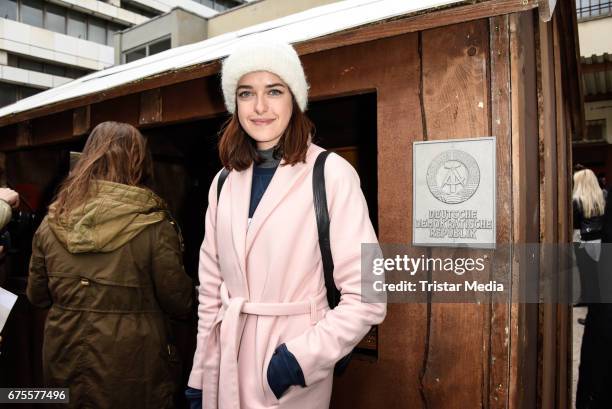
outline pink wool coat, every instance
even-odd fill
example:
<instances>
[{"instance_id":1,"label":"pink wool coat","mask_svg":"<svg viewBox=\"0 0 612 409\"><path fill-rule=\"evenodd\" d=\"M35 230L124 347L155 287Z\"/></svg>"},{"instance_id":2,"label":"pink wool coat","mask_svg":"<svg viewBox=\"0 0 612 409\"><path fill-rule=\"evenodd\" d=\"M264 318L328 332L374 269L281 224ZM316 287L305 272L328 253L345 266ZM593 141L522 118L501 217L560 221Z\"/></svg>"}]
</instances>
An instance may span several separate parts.
<instances>
[{"instance_id":1,"label":"pink wool coat","mask_svg":"<svg viewBox=\"0 0 612 409\"><path fill-rule=\"evenodd\" d=\"M307 153L306 163L278 167L248 226L247 222L253 166L241 172L231 171L225 183L217 206L217 174L211 186L205 224L205 237L201 248L199 272L199 316L197 344L189 386L203 390L203 408L208 409L261 409L265 408L324 409L329 407L332 385L334 364L357 344L372 326L381 322L386 314L386 304L361 303L361 243L377 243L357 174L351 165L338 155L330 154L325 165L325 179L330 221L330 241L335 266L334 280L342 295L340 303L333 311L328 308L313 202L312 177L314 161L322 149L311 143ZM304 374L306 387L293 386L277 401L267 382L267 368L274 350L283 342L296 358Z\"/></svg>"}]
</instances>

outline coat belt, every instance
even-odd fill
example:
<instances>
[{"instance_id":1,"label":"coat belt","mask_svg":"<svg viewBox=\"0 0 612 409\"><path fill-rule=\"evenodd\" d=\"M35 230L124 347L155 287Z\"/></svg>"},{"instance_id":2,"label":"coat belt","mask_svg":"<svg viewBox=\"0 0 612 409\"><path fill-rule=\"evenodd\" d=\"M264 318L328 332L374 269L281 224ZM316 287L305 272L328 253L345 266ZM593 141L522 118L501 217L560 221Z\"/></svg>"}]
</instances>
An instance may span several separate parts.
<instances>
[{"instance_id":1,"label":"coat belt","mask_svg":"<svg viewBox=\"0 0 612 409\"><path fill-rule=\"evenodd\" d=\"M326 310L328 306L325 291L318 298L311 298L307 301L280 303L267 303L251 302L242 297L231 297L224 282L220 289L220 293L222 305L211 330L206 349L209 354L216 350L215 356L211 356L207 366L205 363L203 393L204 405L205 409L240 409L240 398L238 368L238 351L246 320L246 315L275 316L285 316L309 314L313 325L318 321L319 313Z\"/></svg>"}]
</instances>

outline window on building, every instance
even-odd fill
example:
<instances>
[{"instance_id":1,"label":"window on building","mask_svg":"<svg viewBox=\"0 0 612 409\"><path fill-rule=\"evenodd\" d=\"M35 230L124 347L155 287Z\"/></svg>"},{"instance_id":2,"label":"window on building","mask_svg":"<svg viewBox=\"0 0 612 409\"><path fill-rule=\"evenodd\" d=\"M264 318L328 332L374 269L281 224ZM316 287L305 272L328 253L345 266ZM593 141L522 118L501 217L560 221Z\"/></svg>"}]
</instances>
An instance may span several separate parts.
<instances>
[{"instance_id":1,"label":"window on building","mask_svg":"<svg viewBox=\"0 0 612 409\"><path fill-rule=\"evenodd\" d=\"M0 0L0 18L9 18L30 25L43 28L55 32L110 46L114 46L114 33L125 28L125 26L107 21L103 19L40 0Z\"/></svg>"},{"instance_id":2,"label":"window on building","mask_svg":"<svg viewBox=\"0 0 612 409\"><path fill-rule=\"evenodd\" d=\"M8 62L8 66L17 67L18 67L18 58L16 55L12 54L8 54L7 58Z\"/></svg>"},{"instance_id":3,"label":"window on building","mask_svg":"<svg viewBox=\"0 0 612 409\"><path fill-rule=\"evenodd\" d=\"M43 4L41 0L21 0L20 15L20 21L26 24L38 27L43 27Z\"/></svg>"},{"instance_id":4,"label":"window on building","mask_svg":"<svg viewBox=\"0 0 612 409\"><path fill-rule=\"evenodd\" d=\"M140 46L136 49L132 49L124 53L125 64L148 56L156 54L171 48L171 37L166 37L166 38L155 40L147 44Z\"/></svg>"},{"instance_id":5,"label":"window on building","mask_svg":"<svg viewBox=\"0 0 612 409\"><path fill-rule=\"evenodd\" d=\"M43 91L42 89L33 88L24 86L20 86L19 88L18 99L23 99L34 95Z\"/></svg>"},{"instance_id":6,"label":"window on building","mask_svg":"<svg viewBox=\"0 0 612 409\"><path fill-rule=\"evenodd\" d=\"M88 33L87 40L92 41L105 45L107 40L106 31L106 26L104 22L96 19L89 19L88 24Z\"/></svg>"},{"instance_id":7,"label":"window on building","mask_svg":"<svg viewBox=\"0 0 612 409\"><path fill-rule=\"evenodd\" d=\"M89 71L76 68L68 67L66 69L66 77L74 79L82 77L88 74L90 72Z\"/></svg>"},{"instance_id":8,"label":"window on building","mask_svg":"<svg viewBox=\"0 0 612 409\"><path fill-rule=\"evenodd\" d=\"M153 55L171 48L171 38L167 38L153 43L152 43L148 46L149 50L148 51L148 55Z\"/></svg>"},{"instance_id":9,"label":"window on building","mask_svg":"<svg viewBox=\"0 0 612 409\"><path fill-rule=\"evenodd\" d=\"M146 51L146 47L142 47L137 49L131 50L125 53L125 62L128 63L143 58L147 56Z\"/></svg>"},{"instance_id":10,"label":"window on building","mask_svg":"<svg viewBox=\"0 0 612 409\"><path fill-rule=\"evenodd\" d=\"M39 61L29 59L19 58L18 59L18 67L27 70L39 72L44 72L43 69L43 63Z\"/></svg>"},{"instance_id":11,"label":"window on building","mask_svg":"<svg viewBox=\"0 0 612 409\"><path fill-rule=\"evenodd\" d=\"M597 120L587 120L586 123L587 130L586 135L586 141L600 141L605 139L606 131L606 119L599 119Z\"/></svg>"},{"instance_id":12,"label":"window on building","mask_svg":"<svg viewBox=\"0 0 612 409\"><path fill-rule=\"evenodd\" d=\"M215 10L222 11L235 7L244 3L244 1L238 0L192 0Z\"/></svg>"},{"instance_id":13,"label":"window on building","mask_svg":"<svg viewBox=\"0 0 612 409\"><path fill-rule=\"evenodd\" d=\"M66 77L66 67L58 65L52 64L44 64L44 65L43 69L45 73L56 76L62 77Z\"/></svg>"},{"instance_id":14,"label":"window on building","mask_svg":"<svg viewBox=\"0 0 612 409\"><path fill-rule=\"evenodd\" d=\"M612 1L608 0L576 0L577 17L580 19L595 17L604 15L608 15L612 14Z\"/></svg>"},{"instance_id":15,"label":"window on building","mask_svg":"<svg viewBox=\"0 0 612 409\"><path fill-rule=\"evenodd\" d=\"M0 83L0 107L8 105L13 103L17 101L17 86L13 84Z\"/></svg>"},{"instance_id":16,"label":"window on building","mask_svg":"<svg viewBox=\"0 0 612 409\"><path fill-rule=\"evenodd\" d=\"M45 73L56 76L75 79L83 76L89 73L91 71L70 67L63 65L40 61L12 54L8 54L8 65L11 66L33 71Z\"/></svg>"},{"instance_id":17,"label":"window on building","mask_svg":"<svg viewBox=\"0 0 612 409\"><path fill-rule=\"evenodd\" d=\"M119 25L111 23L108 23L107 28L107 45L112 46L114 46L114 34L119 31L123 30L123 27Z\"/></svg>"},{"instance_id":18,"label":"window on building","mask_svg":"<svg viewBox=\"0 0 612 409\"><path fill-rule=\"evenodd\" d=\"M69 11L68 15L67 28L67 34L71 36L83 39L87 39L87 25L86 16L83 14Z\"/></svg>"},{"instance_id":19,"label":"window on building","mask_svg":"<svg viewBox=\"0 0 612 409\"><path fill-rule=\"evenodd\" d=\"M10 19L13 20L17 20L17 0L0 0L0 18Z\"/></svg>"},{"instance_id":20,"label":"window on building","mask_svg":"<svg viewBox=\"0 0 612 409\"><path fill-rule=\"evenodd\" d=\"M49 30L59 33L66 34L66 9L53 4L47 3L45 6L45 16L44 27Z\"/></svg>"},{"instance_id":21,"label":"window on building","mask_svg":"<svg viewBox=\"0 0 612 409\"><path fill-rule=\"evenodd\" d=\"M33 88L25 86L21 86L13 84L4 83L0 83L0 107L8 105L13 103L19 100L36 94L42 91L41 89Z\"/></svg>"},{"instance_id":22,"label":"window on building","mask_svg":"<svg viewBox=\"0 0 612 409\"><path fill-rule=\"evenodd\" d=\"M149 8L146 8L139 4L130 2L131 1L121 0L121 8L149 18L152 18L162 14L164 14L160 11Z\"/></svg>"}]
</instances>

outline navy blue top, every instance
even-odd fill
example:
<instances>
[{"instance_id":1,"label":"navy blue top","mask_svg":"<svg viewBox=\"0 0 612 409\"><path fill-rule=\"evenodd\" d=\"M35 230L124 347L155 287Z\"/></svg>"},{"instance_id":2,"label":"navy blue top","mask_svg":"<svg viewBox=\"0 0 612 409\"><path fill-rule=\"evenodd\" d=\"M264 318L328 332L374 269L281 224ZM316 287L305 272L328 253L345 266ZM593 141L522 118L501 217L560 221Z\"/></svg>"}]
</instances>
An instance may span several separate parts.
<instances>
[{"instance_id":1,"label":"navy blue top","mask_svg":"<svg viewBox=\"0 0 612 409\"><path fill-rule=\"evenodd\" d=\"M266 168L259 166L255 166L253 170L253 175L250 200L249 213L248 217L252 218L255 211L272 178L277 168L276 166L271 168Z\"/></svg>"}]
</instances>

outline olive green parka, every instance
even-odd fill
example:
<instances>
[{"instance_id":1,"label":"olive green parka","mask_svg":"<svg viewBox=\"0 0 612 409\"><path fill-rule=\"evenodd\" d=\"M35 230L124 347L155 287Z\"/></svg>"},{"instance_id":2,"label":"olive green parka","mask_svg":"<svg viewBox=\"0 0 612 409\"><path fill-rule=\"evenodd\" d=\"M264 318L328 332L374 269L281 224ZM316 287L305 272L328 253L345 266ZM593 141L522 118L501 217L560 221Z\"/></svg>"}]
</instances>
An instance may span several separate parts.
<instances>
[{"instance_id":1,"label":"olive green parka","mask_svg":"<svg viewBox=\"0 0 612 409\"><path fill-rule=\"evenodd\" d=\"M27 291L27 295L32 304L43 308L50 307L44 330L43 367L45 387L70 387L70 408L170 408L176 387L179 363L168 330L167 314L188 314L192 305L193 283L183 270L180 237L168 217L163 202L151 191L137 187L99 181L97 195L67 217L57 218L53 204L34 236Z\"/></svg>"}]
</instances>

